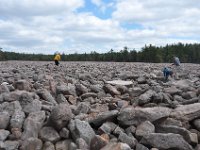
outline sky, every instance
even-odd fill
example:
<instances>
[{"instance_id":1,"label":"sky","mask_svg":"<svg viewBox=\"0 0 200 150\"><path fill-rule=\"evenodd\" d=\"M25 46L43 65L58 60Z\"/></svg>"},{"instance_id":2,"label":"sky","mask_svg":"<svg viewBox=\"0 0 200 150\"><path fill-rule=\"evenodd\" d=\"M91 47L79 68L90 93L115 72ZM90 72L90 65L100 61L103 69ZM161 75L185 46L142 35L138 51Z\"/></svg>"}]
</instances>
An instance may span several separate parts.
<instances>
[{"instance_id":1,"label":"sky","mask_svg":"<svg viewBox=\"0 0 200 150\"><path fill-rule=\"evenodd\" d=\"M67 54L74 53L87 53L94 51L101 53L108 52L111 48L115 51L120 51L125 46L131 49L139 50L146 45L164 46L167 44L175 44L179 42L186 43L200 43L200 5L199 0L115 0L33 0L0 0L0 47L5 51L10 51L28 53L36 53L51 54L57 51Z\"/></svg>"}]
</instances>

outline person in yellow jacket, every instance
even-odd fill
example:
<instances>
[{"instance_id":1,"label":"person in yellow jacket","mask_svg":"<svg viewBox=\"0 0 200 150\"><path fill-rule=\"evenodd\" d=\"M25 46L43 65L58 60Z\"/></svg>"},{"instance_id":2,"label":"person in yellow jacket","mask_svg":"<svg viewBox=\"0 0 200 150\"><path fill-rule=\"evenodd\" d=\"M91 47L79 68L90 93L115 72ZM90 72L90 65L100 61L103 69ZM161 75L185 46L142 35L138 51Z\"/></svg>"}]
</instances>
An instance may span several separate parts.
<instances>
[{"instance_id":1,"label":"person in yellow jacket","mask_svg":"<svg viewBox=\"0 0 200 150\"><path fill-rule=\"evenodd\" d=\"M54 58L55 64L56 65L58 66L59 64L60 59L61 61L61 57L59 53L57 53Z\"/></svg>"}]
</instances>

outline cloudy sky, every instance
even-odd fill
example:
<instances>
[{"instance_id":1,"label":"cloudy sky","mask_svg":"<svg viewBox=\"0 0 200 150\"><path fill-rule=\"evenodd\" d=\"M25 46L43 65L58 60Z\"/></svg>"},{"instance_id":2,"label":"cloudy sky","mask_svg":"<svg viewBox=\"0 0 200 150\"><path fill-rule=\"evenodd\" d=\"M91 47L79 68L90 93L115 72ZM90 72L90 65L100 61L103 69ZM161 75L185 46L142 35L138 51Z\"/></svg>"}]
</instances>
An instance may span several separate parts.
<instances>
[{"instance_id":1,"label":"cloudy sky","mask_svg":"<svg viewBox=\"0 0 200 150\"><path fill-rule=\"evenodd\" d=\"M0 0L0 46L3 50L30 53L39 53L50 54L56 51L67 53L81 53L95 51L100 53L109 51L112 47L116 52L126 46L129 48L138 50L146 44L152 44L158 46L180 42L187 43L195 43L200 42L200 5L199 0Z\"/></svg>"}]
</instances>

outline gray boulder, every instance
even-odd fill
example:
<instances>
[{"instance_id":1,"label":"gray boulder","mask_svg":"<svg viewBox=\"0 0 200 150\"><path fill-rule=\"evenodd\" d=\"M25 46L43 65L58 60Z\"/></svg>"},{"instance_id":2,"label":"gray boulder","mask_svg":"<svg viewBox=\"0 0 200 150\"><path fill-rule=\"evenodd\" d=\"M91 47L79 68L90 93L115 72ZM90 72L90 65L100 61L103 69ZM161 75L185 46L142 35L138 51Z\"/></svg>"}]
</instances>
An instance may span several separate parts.
<instances>
[{"instance_id":1,"label":"gray boulder","mask_svg":"<svg viewBox=\"0 0 200 150\"><path fill-rule=\"evenodd\" d=\"M193 150L193 148L185 141L181 135L177 134L170 133L168 134L156 133L152 133L150 134L149 134L143 137L141 141L139 142L142 144L147 145L145 146L155 147L159 149L167 150L169 149L186 150Z\"/></svg>"},{"instance_id":2,"label":"gray boulder","mask_svg":"<svg viewBox=\"0 0 200 150\"><path fill-rule=\"evenodd\" d=\"M151 133L154 133L155 131L155 127L151 122L147 121L146 121L142 123L138 126L137 125L136 133L136 137L139 137L140 138L147 135Z\"/></svg>"},{"instance_id":3,"label":"gray boulder","mask_svg":"<svg viewBox=\"0 0 200 150\"><path fill-rule=\"evenodd\" d=\"M170 115L171 117L179 120L190 121L191 121L195 119L200 117L200 103L196 103L194 104L186 105L182 105L173 110L171 114Z\"/></svg>"},{"instance_id":4,"label":"gray boulder","mask_svg":"<svg viewBox=\"0 0 200 150\"><path fill-rule=\"evenodd\" d=\"M155 94L155 92L151 90L149 90L143 94L139 96L138 100L138 104L141 105L145 104L151 101L152 98Z\"/></svg>"},{"instance_id":5,"label":"gray boulder","mask_svg":"<svg viewBox=\"0 0 200 150\"><path fill-rule=\"evenodd\" d=\"M90 145L91 139L95 136L95 132L94 131L91 127L88 122L77 120L79 119L74 119L76 120L71 120L69 125L68 127L71 133L74 140L76 140L78 138L83 138L86 142L89 146Z\"/></svg>"},{"instance_id":6,"label":"gray boulder","mask_svg":"<svg viewBox=\"0 0 200 150\"><path fill-rule=\"evenodd\" d=\"M89 123L95 125L95 126L99 126L105 122L109 120L111 120L117 117L117 116L119 112L116 110L111 110L113 111L109 111L100 113L89 120Z\"/></svg>"},{"instance_id":7,"label":"gray boulder","mask_svg":"<svg viewBox=\"0 0 200 150\"><path fill-rule=\"evenodd\" d=\"M119 114L117 119L118 119L120 124L128 126L135 125L137 126L143 122L149 120L147 121L153 122L163 118L167 118L170 114L172 110L168 108L162 107L145 108L135 107L137 108L132 107L128 107L123 109L122 109Z\"/></svg>"},{"instance_id":8,"label":"gray boulder","mask_svg":"<svg viewBox=\"0 0 200 150\"><path fill-rule=\"evenodd\" d=\"M6 140L8 136L10 133L8 130L0 129L0 141L2 141Z\"/></svg>"},{"instance_id":9,"label":"gray boulder","mask_svg":"<svg viewBox=\"0 0 200 150\"><path fill-rule=\"evenodd\" d=\"M118 140L129 145L131 148L134 148L137 142L137 141L133 136L129 136L125 133L121 132L118 138Z\"/></svg>"},{"instance_id":10,"label":"gray boulder","mask_svg":"<svg viewBox=\"0 0 200 150\"><path fill-rule=\"evenodd\" d=\"M70 108L68 104L64 103L64 104L62 103L54 107L49 118L49 123L58 130L59 130L66 126L73 116Z\"/></svg>"},{"instance_id":11,"label":"gray boulder","mask_svg":"<svg viewBox=\"0 0 200 150\"><path fill-rule=\"evenodd\" d=\"M44 127L40 130L39 135L40 139L41 139L46 142L46 141L50 141L50 142L54 143L58 141L59 141L60 137L56 130L54 128L50 127Z\"/></svg>"},{"instance_id":12,"label":"gray boulder","mask_svg":"<svg viewBox=\"0 0 200 150\"><path fill-rule=\"evenodd\" d=\"M0 129L6 129L8 127L10 120L10 116L8 112L4 111L2 112L0 112Z\"/></svg>"},{"instance_id":13,"label":"gray boulder","mask_svg":"<svg viewBox=\"0 0 200 150\"><path fill-rule=\"evenodd\" d=\"M115 95L120 95L121 94L115 87L110 85L111 84L107 84L103 86L104 91L107 93L109 93L114 96Z\"/></svg>"},{"instance_id":14,"label":"gray boulder","mask_svg":"<svg viewBox=\"0 0 200 150\"><path fill-rule=\"evenodd\" d=\"M21 129L23 125L25 117L25 113L23 111L19 110L15 110L15 111L12 116L10 120L10 127L13 128L17 128Z\"/></svg>"},{"instance_id":15,"label":"gray boulder","mask_svg":"<svg viewBox=\"0 0 200 150\"><path fill-rule=\"evenodd\" d=\"M36 138L28 138L28 139L23 141L22 144L21 148L19 149L22 150L41 150L43 146L43 144L41 140Z\"/></svg>"},{"instance_id":16,"label":"gray boulder","mask_svg":"<svg viewBox=\"0 0 200 150\"><path fill-rule=\"evenodd\" d=\"M45 100L49 102L53 105L56 105L57 103L49 91L45 89L40 89L36 91L36 92L40 98Z\"/></svg>"}]
</instances>

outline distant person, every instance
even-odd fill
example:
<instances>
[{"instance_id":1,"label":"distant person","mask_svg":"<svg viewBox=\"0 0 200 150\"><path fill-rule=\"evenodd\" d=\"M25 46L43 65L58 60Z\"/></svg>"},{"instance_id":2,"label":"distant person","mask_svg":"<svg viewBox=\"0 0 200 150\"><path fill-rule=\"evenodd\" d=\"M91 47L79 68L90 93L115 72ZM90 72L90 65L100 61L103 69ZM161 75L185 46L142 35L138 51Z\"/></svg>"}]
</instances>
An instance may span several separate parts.
<instances>
[{"instance_id":1,"label":"distant person","mask_svg":"<svg viewBox=\"0 0 200 150\"><path fill-rule=\"evenodd\" d=\"M178 57L174 57L174 63L171 65L180 66L180 61Z\"/></svg>"},{"instance_id":2,"label":"distant person","mask_svg":"<svg viewBox=\"0 0 200 150\"><path fill-rule=\"evenodd\" d=\"M166 66L163 70L164 80L167 81L168 81L169 76L171 76L172 78L173 73L174 72L167 67Z\"/></svg>"},{"instance_id":3,"label":"distant person","mask_svg":"<svg viewBox=\"0 0 200 150\"><path fill-rule=\"evenodd\" d=\"M59 62L61 59L60 53L56 53L55 58L54 56L55 65L57 65L58 67L59 63Z\"/></svg>"}]
</instances>

